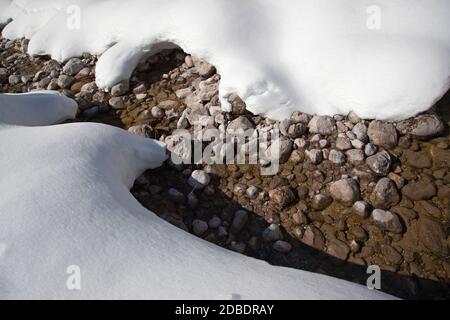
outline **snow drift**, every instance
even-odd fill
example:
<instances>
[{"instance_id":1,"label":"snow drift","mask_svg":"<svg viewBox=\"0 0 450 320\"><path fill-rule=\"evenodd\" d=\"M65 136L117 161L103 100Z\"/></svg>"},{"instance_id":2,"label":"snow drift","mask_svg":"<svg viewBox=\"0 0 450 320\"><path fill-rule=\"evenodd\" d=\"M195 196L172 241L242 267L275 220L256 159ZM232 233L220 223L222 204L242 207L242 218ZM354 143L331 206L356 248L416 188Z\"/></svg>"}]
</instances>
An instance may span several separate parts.
<instances>
[{"instance_id":1,"label":"snow drift","mask_svg":"<svg viewBox=\"0 0 450 320\"><path fill-rule=\"evenodd\" d=\"M35 115L33 99L39 102L40 124L52 124L55 120L73 116L73 103L66 98L52 94L33 94L26 96L0 96L0 263L0 299L95 299L125 299L129 298L164 299L224 299L228 298L277 299L333 299L338 298L361 299L388 299L392 297L349 282L298 270L275 267L216 246L172 226L144 208L134 199L129 190L135 180L145 169L158 167L166 158L165 146L156 141L139 137L117 128L99 124L79 123L40 127L26 127L17 125L30 123L30 114ZM82 290L68 290L66 284L71 266L79 267ZM15 109L12 126L2 118L4 109Z\"/></svg>"},{"instance_id":2,"label":"snow drift","mask_svg":"<svg viewBox=\"0 0 450 320\"><path fill-rule=\"evenodd\" d=\"M310 113L327 114L346 114L352 110L364 118L376 118L386 120L398 120L412 116L431 107L450 88L450 2L446 0L281 0L250 0L240 1L218 0L135 0L131 1L109 0L100 1L82 0L15 0L8 6L9 0L0 0L3 21L13 17L13 22L6 26L2 34L9 38L27 37L31 39L29 50L31 54L49 54L59 61L88 52L102 54L96 71L98 87L107 88L122 80L128 79L139 60L169 44L178 46L192 54L206 59L215 65L222 76L220 91L224 108L228 94L236 91L247 103L250 111L278 119L289 117L292 111L299 110Z\"/></svg>"}]
</instances>

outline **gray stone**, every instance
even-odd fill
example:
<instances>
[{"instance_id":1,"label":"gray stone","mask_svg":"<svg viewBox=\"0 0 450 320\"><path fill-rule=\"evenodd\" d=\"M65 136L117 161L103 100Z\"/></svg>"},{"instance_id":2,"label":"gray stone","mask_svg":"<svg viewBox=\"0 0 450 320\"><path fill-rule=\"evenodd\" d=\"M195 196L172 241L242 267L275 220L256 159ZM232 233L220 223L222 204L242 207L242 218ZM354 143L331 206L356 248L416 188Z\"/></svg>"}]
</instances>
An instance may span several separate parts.
<instances>
[{"instance_id":1,"label":"gray stone","mask_svg":"<svg viewBox=\"0 0 450 320\"><path fill-rule=\"evenodd\" d=\"M129 85L128 81L124 81L115 85L111 88L111 95L115 97L125 95L129 90Z\"/></svg>"},{"instance_id":2,"label":"gray stone","mask_svg":"<svg viewBox=\"0 0 450 320\"><path fill-rule=\"evenodd\" d=\"M398 142L398 135L397 131L395 127L392 123L383 122L381 121L375 120L370 123L367 133L372 143L378 146L382 146L383 148L390 149L396 146Z\"/></svg>"},{"instance_id":3,"label":"gray stone","mask_svg":"<svg viewBox=\"0 0 450 320\"><path fill-rule=\"evenodd\" d=\"M219 217L215 215L216 216L214 216L209 220L208 224L209 228L216 229L220 226L222 222L220 218Z\"/></svg>"},{"instance_id":4,"label":"gray stone","mask_svg":"<svg viewBox=\"0 0 450 320\"><path fill-rule=\"evenodd\" d=\"M384 151L382 151L366 159L366 163L372 171L378 175L383 176L387 176L389 173L391 166L391 158L388 152Z\"/></svg>"},{"instance_id":5,"label":"gray stone","mask_svg":"<svg viewBox=\"0 0 450 320\"><path fill-rule=\"evenodd\" d=\"M374 222L377 226L383 230L389 231L398 234L403 232L403 228L402 224L398 215L389 211L387 211L380 209L376 209L372 211L372 218Z\"/></svg>"},{"instance_id":6,"label":"gray stone","mask_svg":"<svg viewBox=\"0 0 450 320\"><path fill-rule=\"evenodd\" d=\"M354 133L358 140L359 140L362 142L366 142L368 141L367 128L365 124L360 122L361 123L358 123L353 127L352 132Z\"/></svg>"},{"instance_id":7,"label":"gray stone","mask_svg":"<svg viewBox=\"0 0 450 320\"><path fill-rule=\"evenodd\" d=\"M74 76L80 72L85 66L85 63L83 62L78 58L72 58L67 62L63 68L62 72L66 75L70 76Z\"/></svg>"},{"instance_id":8,"label":"gray stone","mask_svg":"<svg viewBox=\"0 0 450 320\"><path fill-rule=\"evenodd\" d=\"M317 228L313 226L310 225L306 227L302 240L303 243L316 249L322 251L325 247L325 239L321 231Z\"/></svg>"},{"instance_id":9,"label":"gray stone","mask_svg":"<svg viewBox=\"0 0 450 320\"><path fill-rule=\"evenodd\" d=\"M309 130L312 133L317 133L325 136L330 135L331 135L337 131L336 123L334 119L332 117L326 116L314 116L308 124Z\"/></svg>"},{"instance_id":10,"label":"gray stone","mask_svg":"<svg viewBox=\"0 0 450 320\"><path fill-rule=\"evenodd\" d=\"M278 252L283 253L287 253L291 251L292 249L292 245L286 241L278 240L273 244L273 249Z\"/></svg>"},{"instance_id":11,"label":"gray stone","mask_svg":"<svg viewBox=\"0 0 450 320\"><path fill-rule=\"evenodd\" d=\"M168 190L168 194L171 199L176 203L180 204L184 204L186 202L186 198L185 195L176 189L175 188L171 188Z\"/></svg>"},{"instance_id":12,"label":"gray stone","mask_svg":"<svg viewBox=\"0 0 450 320\"><path fill-rule=\"evenodd\" d=\"M161 119L163 118L165 114L164 110L163 110L157 106L153 106L155 107L152 107L151 112L152 117L156 118L157 119Z\"/></svg>"},{"instance_id":13,"label":"gray stone","mask_svg":"<svg viewBox=\"0 0 450 320\"><path fill-rule=\"evenodd\" d=\"M353 211L359 216L364 219L370 216L370 208L369 204L364 201L356 201L353 205Z\"/></svg>"},{"instance_id":14,"label":"gray stone","mask_svg":"<svg viewBox=\"0 0 450 320\"><path fill-rule=\"evenodd\" d=\"M448 253L448 248L446 239L446 235L442 225L436 220L425 216L421 216L419 220L419 231L418 233L420 241L425 247L433 253L439 256L443 257L447 257Z\"/></svg>"},{"instance_id":15,"label":"gray stone","mask_svg":"<svg viewBox=\"0 0 450 320\"><path fill-rule=\"evenodd\" d=\"M193 220L192 224L193 232L195 235L200 236L204 234L208 229L208 224L204 221L196 219L197 220Z\"/></svg>"},{"instance_id":16,"label":"gray stone","mask_svg":"<svg viewBox=\"0 0 450 320\"><path fill-rule=\"evenodd\" d=\"M377 183L370 197L372 205L376 208L384 209L388 209L393 206L394 206L400 202L400 196L395 183L388 178L381 178Z\"/></svg>"},{"instance_id":17,"label":"gray stone","mask_svg":"<svg viewBox=\"0 0 450 320\"><path fill-rule=\"evenodd\" d=\"M195 189L202 189L206 187L210 182L210 178L209 174L202 170L194 170L188 180L189 185Z\"/></svg>"},{"instance_id":18,"label":"gray stone","mask_svg":"<svg viewBox=\"0 0 450 320\"><path fill-rule=\"evenodd\" d=\"M405 120L397 123L397 128L401 134L410 134L419 138L429 138L440 135L445 130L445 126L442 120L435 114L423 114L410 119Z\"/></svg>"},{"instance_id":19,"label":"gray stone","mask_svg":"<svg viewBox=\"0 0 450 320\"><path fill-rule=\"evenodd\" d=\"M72 76L64 75L60 75L58 78L57 82L59 87L63 89L69 88L74 82L75 80Z\"/></svg>"},{"instance_id":20,"label":"gray stone","mask_svg":"<svg viewBox=\"0 0 450 320\"><path fill-rule=\"evenodd\" d=\"M272 242L283 239L283 235L281 230L279 226L275 224L271 224L263 231L262 236L263 240L266 242Z\"/></svg>"},{"instance_id":21,"label":"gray stone","mask_svg":"<svg viewBox=\"0 0 450 320\"><path fill-rule=\"evenodd\" d=\"M230 228L230 232L234 234L236 234L240 232L248 221L248 212L244 210L239 210L235 212L233 220Z\"/></svg>"},{"instance_id":22,"label":"gray stone","mask_svg":"<svg viewBox=\"0 0 450 320\"><path fill-rule=\"evenodd\" d=\"M307 149L306 154L311 162L314 164L318 164L322 162L323 160L323 155L322 150L318 149L311 149L313 150L308 150Z\"/></svg>"},{"instance_id":23,"label":"gray stone","mask_svg":"<svg viewBox=\"0 0 450 320\"><path fill-rule=\"evenodd\" d=\"M292 190L287 186L282 186L284 187L280 187L270 190L269 193L269 199L278 207L282 209L292 204L296 199L296 197Z\"/></svg>"},{"instance_id":24,"label":"gray stone","mask_svg":"<svg viewBox=\"0 0 450 320\"><path fill-rule=\"evenodd\" d=\"M360 191L358 183L353 179L348 178L346 179L342 179L338 181L331 183L330 188L330 193L333 199L348 205L352 205L356 201L360 199Z\"/></svg>"},{"instance_id":25,"label":"gray stone","mask_svg":"<svg viewBox=\"0 0 450 320\"><path fill-rule=\"evenodd\" d=\"M332 256L342 260L346 260L347 259L350 252L350 249L348 245L342 241L337 239L331 239L327 247L327 253Z\"/></svg>"},{"instance_id":26,"label":"gray stone","mask_svg":"<svg viewBox=\"0 0 450 320\"><path fill-rule=\"evenodd\" d=\"M377 153L377 147L371 143L369 143L365 145L364 152L367 157L372 156Z\"/></svg>"},{"instance_id":27,"label":"gray stone","mask_svg":"<svg viewBox=\"0 0 450 320\"><path fill-rule=\"evenodd\" d=\"M363 162L365 158L363 150L357 149L346 150L345 154L349 163L354 164L359 164Z\"/></svg>"},{"instance_id":28,"label":"gray stone","mask_svg":"<svg viewBox=\"0 0 450 320\"><path fill-rule=\"evenodd\" d=\"M112 109L118 110L119 109L125 109L126 107L122 97L111 97L108 102Z\"/></svg>"},{"instance_id":29,"label":"gray stone","mask_svg":"<svg viewBox=\"0 0 450 320\"><path fill-rule=\"evenodd\" d=\"M352 148L352 145L350 139L347 137L338 137L336 141L336 148L340 150L347 150Z\"/></svg>"},{"instance_id":30,"label":"gray stone","mask_svg":"<svg viewBox=\"0 0 450 320\"><path fill-rule=\"evenodd\" d=\"M328 159L335 164L339 164L340 165L345 163L346 159L346 158L343 152L336 150L332 149L334 150L331 150L328 156Z\"/></svg>"},{"instance_id":31,"label":"gray stone","mask_svg":"<svg viewBox=\"0 0 450 320\"><path fill-rule=\"evenodd\" d=\"M227 131L237 130L241 130L240 129L245 131L250 129L254 129L254 124L247 119L247 118L243 116L239 116L239 117L230 122L227 127Z\"/></svg>"}]
</instances>

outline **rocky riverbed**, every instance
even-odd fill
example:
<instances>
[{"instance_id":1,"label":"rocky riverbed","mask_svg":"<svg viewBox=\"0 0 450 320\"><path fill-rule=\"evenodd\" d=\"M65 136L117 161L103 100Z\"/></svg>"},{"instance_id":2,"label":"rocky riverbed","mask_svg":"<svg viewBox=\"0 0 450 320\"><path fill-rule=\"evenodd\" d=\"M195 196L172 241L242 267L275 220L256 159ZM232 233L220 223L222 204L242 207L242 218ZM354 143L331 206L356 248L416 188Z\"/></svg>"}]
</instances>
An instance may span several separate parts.
<instances>
[{"instance_id":1,"label":"rocky riverbed","mask_svg":"<svg viewBox=\"0 0 450 320\"><path fill-rule=\"evenodd\" d=\"M276 122L248 112L244 103L237 95L229 98L232 108L230 112L221 111L218 95L219 76L213 65L179 51L165 51L144 61L138 66L129 82L119 83L108 92L100 91L95 84L95 57L88 54L61 64L47 57L31 57L26 54L27 40L13 41L0 39L0 92L16 93L34 90L57 90L77 101L81 110L76 121L94 121L118 126L140 135L165 141L173 152L184 153L172 143L178 139L175 129L192 130L196 126L226 130L230 128L257 129L266 132L276 128L280 131L280 168L275 175L264 176L260 170L269 163L262 161L256 164L176 164L168 160L162 168L148 171L135 182L132 193L143 205L176 226L223 247L276 264L319 272L365 284L367 265L378 265L382 270L382 290L404 298L449 298L450 270L449 251L450 151L449 147L450 95L446 96L429 111L411 119L394 123L361 119L354 113L344 116L316 116L298 112L282 122Z\"/></svg>"}]
</instances>

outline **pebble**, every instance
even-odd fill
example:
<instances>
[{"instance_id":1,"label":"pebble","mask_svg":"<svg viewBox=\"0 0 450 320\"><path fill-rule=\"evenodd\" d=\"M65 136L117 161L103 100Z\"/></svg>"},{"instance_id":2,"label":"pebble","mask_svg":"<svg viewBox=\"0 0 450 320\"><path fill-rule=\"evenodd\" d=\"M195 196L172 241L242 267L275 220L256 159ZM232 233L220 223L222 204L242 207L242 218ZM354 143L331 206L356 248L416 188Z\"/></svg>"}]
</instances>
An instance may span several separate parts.
<instances>
[{"instance_id":1,"label":"pebble","mask_svg":"<svg viewBox=\"0 0 450 320\"><path fill-rule=\"evenodd\" d=\"M372 205L376 208L384 209L388 209L393 206L394 206L400 202L400 195L396 186L394 182L388 178L381 178L377 183L370 197Z\"/></svg>"},{"instance_id":2,"label":"pebble","mask_svg":"<svg viewBox=\"0 0 450 320\"><path fill-rule=\"evenodd\" d=\"M366 159L366 163L372 171L378 175L383 176L387 176L389 173L391 166L391 158L389 154L385 151L381 151L381 152L369 157Z\"/></svg>"},{"instance_id":3,"label":"pebble","mask_svg":"<svg viewBox=\"0 0 450 320\"><path fill-rule=\"evenodd\" d=\"M354 164L359 164L364 162L365 158L363 151L359 149L350 149L352 150L347 150L345 153L347 159L349 163Z\"/></svg>"},{"instance_id":4,"label":"pebble","mask_svg":"<svg viewBox=\"0 0 450 320\"><path fill-rule=\"evenodd\" d=\"M402 188L402 194L411 200L415 201L424 200L428 200L435 196L437 192L436 186L431 182L421 181L416 182L410 182Z\"/></svg>"},{"instance_id":5,"label":"pebble","mask_svg":"<svg viewBox=\"0 0 450 320\"><path fill-rule=\"evenodd\" d=\"M193 219L192 225L193 231L195 235L200 236L204 234L208 229L208 225L205 221L196 219L194 221Z\"/></svg>"},{"instance_id":6,"label":"pebble","mask_svg":"<svg viewBox=\"0 0 450 320\"><path fill-rule=\"evenodd\" d=\"M330 188L330 193L333 199L348 205L351 205L360 198L360 192L358 183L354 179L348 178L346 179L342 179L338 181L331 183Z\"/></svg>"},{"instance_id":7,"label":"pebble","mask_svg":"<svg viewBox=\"0 0 450 320\"><path fill-rule=\"evenodd\" d=\"M323 155L322 150L318 149L311 149L313 150L308 150L307 149L306 154L311 162L311 163L316 164L318 164L322 162L323 160Z\"/></svg>"},{"instance_id":8,"label":"pebble","mask_svg":"<svg viewBox=\"0 0 450 320\"><path fill-rule=\"evenodd\" d=\"M364 219L369 217L370 213L370 207L368 203L364 201L356 201L353 205L353 211L359 216Z\"/></svg>"},{"instance_id":9,"label":"pebble","mask_svg":"<svg viewBox=\"0 0 450 320\"><path fill-rule=\"evenodd\" d=\"M199 190L205 188L210 182L210 178L209 174L202 170L194 170L188 180L189 185L195 189Z\"/></svg>"},{"instance_id":10,"label":"pebble","mask_svg":"<svg viewBox=\"0 0 450 320\"><path fill-rule=\"evenodd\" d=\"M380 209L376 209L372 211L372 218L375 224L382 229L388 231L398 234L403 232L403 228L402 224L398 215L389 211L387 211Z\"/></svg>"},{"instance_id":11,"label":"pebble","mask_svg":"<svg viewBox=\"0 0 450 320\"><path fill-rule=\"evenodd\" d=\"M272 242L283 239L283 235L279 225L274 224L270 224L263 232L262 235L263 241L268 242Z\"/></svg>"},{"instance_id":12,"label":"pebble","mask_svg":"<svg viewBox=\"0 0 450 320\"><path fill-rule=\"evenodd\" d=\"M165 114L164 110L163 110L157 106L153 106L151 110L151 114L154 118L158 119L162 119L163 118Z\"/></svg>"},{"instance_id":13,"label":"pebble","mask_svg":"<svg viewBox=\"0 0 450 320\"><path fill-rule=\"evenodd\" d=\"M230 229L230 232L234 234L236 234L240 232L248 221L248 212L244 210L239 210L235 212Z\"/></svg>"},{"instance_id":14,"label":"pebble","mask_svg":"<svg viewBox=\"0 0 450 320\"><path fill-rule=\"evenodd\" d=\"M273 244L273 249L278 252L283 253L287 253L291 251L292 249L292 245L286 241L278 240Z\"/></svg>"},{"instance_id":15,"label":"pebble","mask_svg":"<svg viewBox=\"0 0 450 320\"><path fill-rule=\"evenodd\" d=\"M111 95L114 97L125 95L129 90L129 85L128 81L125 81L115 85L111 88Z\"/></svg>"},{"instance_id":16,"label":"pebble","mask_svg":"<svg viewBox=\"0 0 450 320\"><path fill-rule=\"evenodd\" d=\"M171 188L168 190L168 194L171 199L176 203L180 204L184 204L186 200L185 195L176 189L175 188Z\"/></svg>"},{"instance_id":17,"label":"pebble","mask_svg":"<svg viewBox=\"0 0 450 320\"><path fill-rule=\"evenodd\" d=\"M332 117L328 116L314 116L310 121L308 125L309 130L311 133L315 133L326 136L334 134L337 130L336 123L334 119Z\"/></svg>"}]
</instances>

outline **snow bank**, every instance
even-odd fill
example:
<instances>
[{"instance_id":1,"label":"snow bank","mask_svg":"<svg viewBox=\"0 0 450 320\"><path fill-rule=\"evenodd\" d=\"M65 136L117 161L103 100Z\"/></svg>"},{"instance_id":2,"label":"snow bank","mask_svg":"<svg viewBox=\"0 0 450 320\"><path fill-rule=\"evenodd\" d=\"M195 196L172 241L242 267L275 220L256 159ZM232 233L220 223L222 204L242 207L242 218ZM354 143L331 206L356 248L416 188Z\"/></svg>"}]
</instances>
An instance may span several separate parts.
<instances>
[{"instance_id":1,"label":"snow bank","mask_svg":"<svg viewBox=\"0 0 450 320\"><path fill-rule=\"evenodd\" d=\"M76 102L57 92L47 91L35 91L31 93L21 94L0 94L0 123L4 123L12 125L17 125L36 126L59 123L68 119L73 119L76 115L78 107Z\"/></svg>"},{"instance_id":2,"label":"snow bank","mask_svg":"<svg viewBox=\"0 0 450 320\"><path fill-rule=\"evenodd\" d=\"M195 237L167 223L141 206L128 191L134 181L145 169L158 167L166 158L165 147L156 141L139 137L117 128L99 124L78 123L43 127L23 127L0 124L0 233L0 299L32 298L71 299L119 299L135 298L158 299L218 299L223 298L282 299L333 299L338 298L361 299L388 299L392 297L349 282L298 270L270 266L266 263L231 252ZM20 97L13 96L1 101L0 109L9 108L20 100L21 109L14 119L15 124L28 124L35 104L29 101L30 96ZM66 286L71 270L80 270L81 290L68 290ZM67 110L66 99L60 96L53 96L53 112L64 114ZM42 116L39 122L50 124L56 119L52 114L45 112L47 122Z\"/></svg>"},{"instance_id":3,"label":"snow bank","mask_svg":"<svg viewBox=\"0 0 450 320\"><path fill-rule=\"evenodd\" d=\"M293 110L322 114L345 114L352 110L363 117L393 120L406 118L428 109L450 88L450 2L446 0L338 0L251 0L239 1L217 0L135 0L129 1L113 0L99 1L77 0L15 0L2 15L3 20L10 17L15 20L5 28L3 35L10 38L25 37L31 38L29 50L32 54L51 54L56 60L65 60L85 52L104 53L97 65L97 84L104 89L128 78L139 60L160 48L159 44L174 44L195 55L206 59L215 64L222 76L220 92L223 104L230 92L236 92L246 101L251 111L277 119L288 117Z\"/></svg>"}]
</instances>

